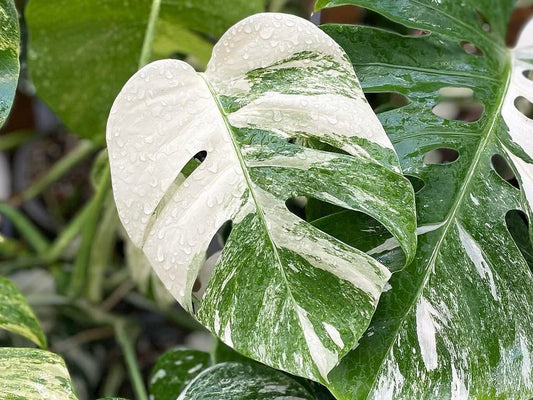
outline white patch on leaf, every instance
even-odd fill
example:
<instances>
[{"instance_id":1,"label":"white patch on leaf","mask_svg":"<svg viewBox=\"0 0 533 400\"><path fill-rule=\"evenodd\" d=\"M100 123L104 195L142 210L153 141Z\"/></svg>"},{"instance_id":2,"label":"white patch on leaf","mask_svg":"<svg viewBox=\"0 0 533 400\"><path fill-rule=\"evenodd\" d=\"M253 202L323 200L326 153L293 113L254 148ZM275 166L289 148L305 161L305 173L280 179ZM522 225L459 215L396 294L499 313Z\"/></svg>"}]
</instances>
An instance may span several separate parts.
<instances>
[{"instance_id":1,"label":"white patch on leaf","mask_svg":"<svg viewBox=\"0 0 533 400\"><path fill-rule=\"evenodd\" d=\"M433 316L436 312L429 302L425 298L421 297L417 305L416 312L416 318L417 336L422 358L425 366L428 371L436 369L438 365L438 356L436 342L436 324L433 318Z\"/></svg>"}]
</instances>

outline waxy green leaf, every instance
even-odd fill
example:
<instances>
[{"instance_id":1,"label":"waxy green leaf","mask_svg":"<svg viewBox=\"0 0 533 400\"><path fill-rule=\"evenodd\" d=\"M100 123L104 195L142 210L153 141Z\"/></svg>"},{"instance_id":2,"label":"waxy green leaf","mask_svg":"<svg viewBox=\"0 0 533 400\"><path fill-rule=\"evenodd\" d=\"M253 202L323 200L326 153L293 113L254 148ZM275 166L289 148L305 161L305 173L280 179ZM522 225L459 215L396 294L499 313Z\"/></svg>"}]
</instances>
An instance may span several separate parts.
<instances>
[{"instance_id":1,"label":"waxy green leaf","mask_svg":"<svg viewBox=\"0 0 533 400\"><path fill-rule=\"evenodd\" d=\"M133 76L116 99L108 121L107 138L115 199L119 215L133 243L141 248L169 291L188 311L193 312L192 292L213 235L229 220L233 227L197 310L197 318L227 344L243 354L267 365L326 383L328 373L355 344L366 329L391 272L376 260L324 233L288 211L285 201L300 194L371 215L393 233L410 261L416 246L414 196L409 181L402 176L393 147L366 101L347 56L337 44L310 22L293 16L270 13L247 18L230 29L217 44L205 74L198 74L185 62L169 60L152 63ZM319 150L293 143L293 140L316 140L345 152L341 153ZM189 175L179 173L202 151L206 159Z\"/></svg>"},{"instance_id":2,"label":"waxy green leaf","mask_svg":"<svg viewBox=\"0 0 533 400\"><path fill-rule=\"evenodd\" d=\"M30 0L25 13L30 33L29 68L38 94L74 133L102 143L104 138L105 122L113 101L128 78L138 69L154 59L169 57L175 53L191 55L200 67L206 64L213 46L207 37L218 38L223 32L240 19L263 9L264 0L233 0L229 2L214 0L138 0L133 2L126 0L106 0L96 3L84 0L57 0L52 3L47 0Z\"/></svg>"},{"instance_id":3,"label":"waxy green leaf","mask_svg":"<svg viewBox=\"0 0 533 400\"><path fill-rule=\"evenodd\" d=\"M533 280L529 267L506 227L506 213L520 209L531 221L533 198L533 121L518 109L519 98L533 100L533 83L525 71L533 69L533 23L528 24L516 49L508 51L503 40L514 1L488 0L404 0L400 2L391 0L318 0L317 8L348 4L367 7L411 28L430 32L421 36L404 36L378 29L360 26L328 25L323 27L347 52L366 92L396 92L409 97L409 105L379 115L399 155L404 172L422 179L426 185L417 193L419 246L414 262L391 278L391 288L383 296L370 328L357 347L329 375L331 389L338 399L527 399L533 396ZM437 106L444 101L461 108L459 96L483 103L484 111L478 121L466 122L455 113L443 115ZM459 158L449 163L429 162L427 152L442 148L455 149ZM498 175L496 161L504 159L516 174L519 190ZM398 247L393 239L388 239L369 252L385 254Z\"/></svg>"},{"instance_id":4,"label":"waxy green leaf","mask_svg":"<svg viewBox=\"0 0 533 400\"><path fill-rule=\"evenodd\" d=\"M26 300L19 290L9 279L0 276L0 328L16 333L27 338L41 347L47 347L46 338L35 315L29 306Z\"/></svg>"},{"instance_id":5,"label":"waxy green leaf","mask_svg":"<svg viewBox=\"0 0 533 400\"><path fill-rule=\"evenodd\" d=\"M18 15L13 0L0 0L0 127L3 125L11 108L18 80L19 70L19 32Z\"/></svg>"},{"instance_id":6,"label":"waxy green leaf","mask_svg":"<svg viewBox=\"0 0 533 400\"><path fill-rule=\"evenodd\" d=\"M44 350L20 348L0 348L0 394L3 399L38 400L48 399L59 400L78 400L73 391L72 382L62 357Z\"/></svg>"},{"instance_id":7,"label":"waxy green leaf","mask_svg":"<svg viewBox=\"0 0 533 400\"><path fill-rule=\"evenodd\" d=\"M280 399L303 400L314 400L313 396L295 380L284 373L259 365L254 365L234 363L222 363L214 366L204 371L193 380L176 400L195 400L199 399L208 400L273 400Z\"/></svg>"}]
</instances>

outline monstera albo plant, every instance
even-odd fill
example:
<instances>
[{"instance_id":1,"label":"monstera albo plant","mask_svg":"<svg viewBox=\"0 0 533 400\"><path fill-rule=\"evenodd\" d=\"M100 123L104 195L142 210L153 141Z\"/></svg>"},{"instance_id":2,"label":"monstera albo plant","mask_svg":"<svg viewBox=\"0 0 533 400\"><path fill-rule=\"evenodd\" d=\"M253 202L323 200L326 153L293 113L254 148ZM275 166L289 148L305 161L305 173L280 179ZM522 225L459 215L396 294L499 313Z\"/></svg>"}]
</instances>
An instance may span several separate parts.
<instances>
[{"instance_id":1,"label":"monstera albo plant","mask_svg":"<svg viewBox=\"0 0 533 400\"><path fill-rule=\"evenodd\" d=\"M93 170L96 193L80 217L82 241L66 294L104 323L110 322L124 348L136 395L143 400L147 393L132 356L125 323L83 303L85 279L91 279L92 256L106 240L99 240L98 220L112 220L115 210L99 213L111 188L131 258L150 267L179 304L220 341L211 353L180 347L168 351L159 358L149 378L148 392L153 399L530 399L533 395L533 260L529 224L533 211L533 22L526 25L514 49L507 49L505 36L514 1L493 0L317 0L314 11L346 5L361 6L380 16L384 26L325 24L318 27L305 19L283 13L260 13L230 24L263 8L260 2L238 13L208 6L212 2L143 2L137 8L122 1L108 0L100 8L78 1L66 2L61 12L39 0L31 0L26 12L30 34L30 71L38 93L72 129L89 140L92 151L103 144L105 119L107 151L100 154ZM41 349L1 348L9 372L0 377L0 388L11 397L35 398L44 390L54 398L76 398L65 365L59 356ZM33 312L17 288L7 278L2 283L5 305L0 308L0 325L46 348L46 339ZM18 35L12 3L3 1L6 51L1 53L6 89L2 89L2 103L11 103L18 67ZM94 39L77 60L92 72L72 71L68 80L56 81L72 59L63 54L79 42L67 33L77 19ZM54 250L14 209L3 208L39 254ZM373 110L367 99L402 99L403 103L388 102ZM218 237L223 242L217 252L209 251ZM133 23L143 27L131 35L127 28ZM209 24L214 14L225 16ZM151 62L177 53L178 57Z\"/></svg>"}]
</instances>

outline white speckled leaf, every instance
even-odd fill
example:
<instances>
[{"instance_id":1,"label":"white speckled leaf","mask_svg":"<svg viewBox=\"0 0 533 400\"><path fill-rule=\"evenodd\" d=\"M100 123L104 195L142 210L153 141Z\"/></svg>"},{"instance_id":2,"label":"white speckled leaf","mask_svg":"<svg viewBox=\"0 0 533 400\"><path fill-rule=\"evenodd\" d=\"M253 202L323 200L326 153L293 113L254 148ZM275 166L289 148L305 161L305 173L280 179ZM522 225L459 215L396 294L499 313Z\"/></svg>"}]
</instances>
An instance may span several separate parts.
<instances>
[{"instance_id":1,"label":"white speckled leaf","mask_svg":"<svg viewBox=\"0 0 533 400\"><path fill-rule=\"evenodd\" d=\"M378 220L396 237L410 260L416 244L413 193L410 184L401 174L393 147L366 101L346 55L335 42L308 21L284 14L257 14L233 26L218 42L205 74L199 74L184 62L168 60L151 63L131 78L115 101L108 123L107 136L115 198L121 219L134 244L142 249L171 294L192 313L191 293L211 239L226 221L232 220L232 231L203 296L197 318L226 343L241 352L268 365L324 382L328 373L355 344L368 325L390 272L373 258L325 234L288 211L284 201L299 195L310 196L348 209L363 211ZM287 139L315 139L348 153L344 154L298 146ZM203 150L208 154L204 162L189 175L179 174L193 156Z\"/></svg>"},{"instance_id":2,"label":"white speckled leaf","mask_svg":"<svg viewBox=\"0 0 533 400\"><path fill-rule=\"evenodd\" d=\"M314 398L307 390L294 379L283 373L260 365L248 365L237 363L222 363L205 370L200 374L186 387L177 400L237 400L313 400Z\"/></svg>"},{"instance_id":3,"label":"white speckled leaf","mask_svg":"<svg viewBox=\"0 0 533 400\"><path fill-rule=\"evenodd\" d=\"M69 374L64 362L60 356L43 350L22 348L0 348L0 398L5 399L44 400L76 400Z\"/></svg>"}]
</instances>

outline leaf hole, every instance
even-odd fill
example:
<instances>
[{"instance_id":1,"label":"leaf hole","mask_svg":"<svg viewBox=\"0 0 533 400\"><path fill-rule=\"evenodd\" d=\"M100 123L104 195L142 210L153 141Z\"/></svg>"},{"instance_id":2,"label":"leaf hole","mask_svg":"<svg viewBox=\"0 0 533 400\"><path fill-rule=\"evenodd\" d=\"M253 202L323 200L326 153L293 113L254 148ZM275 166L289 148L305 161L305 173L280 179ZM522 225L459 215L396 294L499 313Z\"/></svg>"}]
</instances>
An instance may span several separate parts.
<instances>
[{"instance_id":1,"label":"leaf hole","mask_svg":"<svg viewBox=\"0 0 533 400\"><path fill-rule=\"evenodd\" d=\"M514 172L504 157L498 154L494 154L491 159L491 163L494 170L502 179L514 187L520 190L520 186Z\"/></svg>"},{"instance_id":2,"label":"leaf hole","mask_svg":"<svg viewBox=\"0 0 533 400\"><path fill-rule=\"evenodd\" d=\"M287 200L286 204L289 211L311 224L321 231L348 245L364 252L371 252L370 255L381 262L392 270L401 269L405 263L405 255L389 231L378 221L365 213L351 210L311 197L298 196ZM383 251L378 249L386 242L394 244Z\"/></svg>"},{"instance_id":3,"label":"leaf hole","mask_svg":"<svg viewBox=\"0 0 533 400\"><path fill-rule=\"evenodd\" d=\"M476 10L476 15L481 25L483 30L488 33L490 33L492 29L490 25L485 17L481 12Z\"/></svg>"},{"instance_id":4,"label":"leaf hole","mask_svg":"<svg viewBox=\"0 0 533 400\"><path fill-rule=\"evenodd\" d=\"M460 44L462 48L466 53L477 56L483 56L483 52L476 46L470 42L466 41L462 41Z\"/></svg>"},{"instance_id":5,"label":"leaf hole","mask_svg":"<svg viewBox=\"0 0 533 400\"><path fill-rule=\"evenodd\" d=\"M410 181L410 182L412 186L415 193L415 194L421 191L425 186L425 182L421 179L415 176L407 175L404 176Z\"/></svg>"},{"instance_id":6,"label":"leaf hole","mask_svg":"<svg viewBox=\"0 0 533 400\"><path fill-rule=\"evenodd\" d=\"M445 100L440 102L433 107L432 112L437 116L444 119L467 122L474 122L479 120L482 116L484 111L484 104L471 98L453 98L455 99Z\"/></svg>"},{"instance_id":7,"label":"leaf hole","mask_svg":"<svg viewBox=\"0 0 533 400\"><path fill-rule=\"evenodd\" d=\"M522 73L525 78L533 81L533 70L529 69L531 70L524 70Z\"/></svg>"},{"instance_id":8,"label":"leaf hole","mask_svg":"<svg viewBox=\"0 0 533 400\"><path fill-rule=\"evenodd\" d=\"M440 165L449 164L455 161L459 158L459 153L457 150L450 148L439 148L426 152L423 159L423 163L427 165Z\"/></svg>"},{"instance_id":9,"label":"leaf hole","mask_svg":"<svg viewBox=\"0 0 533 400\"><path fill-rule=\"evenodd\" d=\"M533 248L529 231L529 223L528 218L525 213L519 210L510 210L505 217L506 226L515 243L522 254L528 265L531 272L533 273Z\"/></svg>"},{"instance_id":10,"label":"leaf hole","mask_svg":"<svg viewBox=\"0 0 533 400\"><path fill-rule=\"evenodd\" d=\"M404 95L397 92L381 92L379 93L365 93L367 100L376 114L401 108L409 104L410 100Z\"/></svg>"},{"instance_id":11,"label":"leaf hole","mask_svg":"<svg viewBox=\"0 0 533 400\"><path fill-rule=\"evenodd\" d=\"M209 281L213 273L214 268L222 253L232 229L232 220L224 222L212 238L207 250L205 260L203 265L199 271L192 290L193 294L198 300L202 300Z\"/></svg>"},{"instance_id":12,"label":"leaf hole","mask_svg":"<svg viewBox=\"0 0 533 400\"><path fill-rule=\"evenodd\" d=\"M515 99L514 104L518 111L519 111L526 117L531 120L533 120L533 104L529 100L522 96L520 96Z\"/></svg>"}]
</instances>

